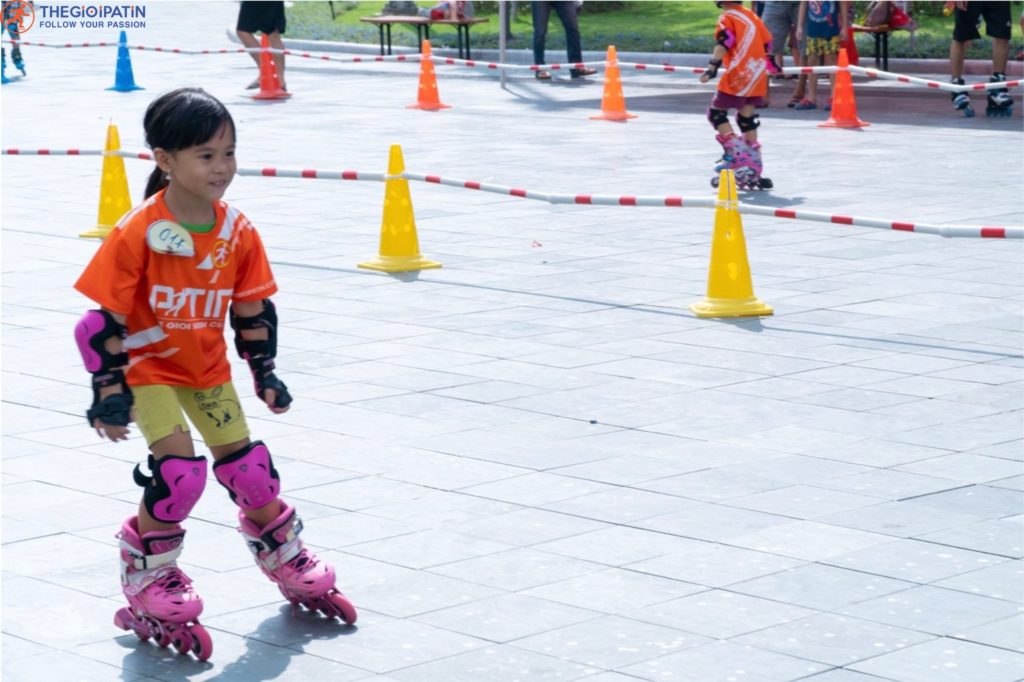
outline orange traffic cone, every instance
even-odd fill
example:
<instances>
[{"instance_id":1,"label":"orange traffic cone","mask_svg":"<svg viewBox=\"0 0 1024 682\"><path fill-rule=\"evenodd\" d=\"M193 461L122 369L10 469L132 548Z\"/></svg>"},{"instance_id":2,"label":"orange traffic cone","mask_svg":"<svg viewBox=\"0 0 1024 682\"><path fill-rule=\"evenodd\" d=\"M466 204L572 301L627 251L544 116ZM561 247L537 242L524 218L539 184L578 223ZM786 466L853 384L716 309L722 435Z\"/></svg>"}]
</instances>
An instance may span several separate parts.
<instances>
[{"instance_id":1,"label":"orange traffic cone","mask_svg":"<svg viewBox=\"0 0 1024 682\"><path fill-rule=\"evenodd\" d=\"M836 80L830 119L818 126L822 127L854 128L867 126L871 124L859 119L857 115L856 104L850 72L845 68L849 66L848 56L845 49L841 49L839 54L838 63L840 70L835 73Z\"/></svg>"},{"instance_id":2,"label":"orange traffic cone","mask_svg":"<svg viewBox=\"0 0 1024 682\"><path fill-rule=\"evenodd\" d=\"M268 35L263 34L261 40L261 47L265 49L260 53L260 74L259 78L260 90L252 98L258 100L270 100L287 98L292 95L282 88L277 74L272 55L268 50L270 47Z\"/></svg>"},{"instance_id":3,"label":"orange traffic cone","mask_svg":"<svg viewBox=\"0 0 1024 682\"><path fill-rule=\"evenodd\" d=\"M617 61L617 54L615 46L609 46L606 58L606 75L602 100L601 114L589 118L596 120L603 120L624 121L638 116L626 111L619 68Z\"/></svg>"},{"instance_id":4,"label":"orange traffic cone","mask_svg":"<svg viewBox=\"0 0 1024 682\"><path fill-rule=\"evenodd\" d=\"M433 111L451 107L440 102L434 66L431 54L431 48L429 40L423 40L421 53L421 67L419 81L417 102L406 107Z\"/></svg>"}]
</instances>

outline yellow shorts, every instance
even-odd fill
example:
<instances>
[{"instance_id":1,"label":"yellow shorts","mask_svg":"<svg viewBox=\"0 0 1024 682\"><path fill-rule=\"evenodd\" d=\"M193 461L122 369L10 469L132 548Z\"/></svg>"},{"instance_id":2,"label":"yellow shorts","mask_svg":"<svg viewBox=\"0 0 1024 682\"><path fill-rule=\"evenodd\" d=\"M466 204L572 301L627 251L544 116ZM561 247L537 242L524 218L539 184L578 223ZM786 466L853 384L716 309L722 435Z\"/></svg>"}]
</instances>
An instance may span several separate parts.
<instances>
[{"instance_id":1,"label":"yellow shorts","mask_svg":"<svg viewBox=\"0 0 1024 682\"><path fill-rule=\"evenodd\" d=\"M806 41L806 56L821 56L838 55L841 41L838 35L830 38L815 38L809 37Z\"/></svg>"},{"instance_id":2,"label":"yellow shorts","mask_svg":"<svg viewBox=\"0 0 1024 682\"><path fill-rule=\"evenodd\" d=\"M148 445L173 434L177 428L188 434L189 427L185 417L196 427L208 447L226 445L244 440L250 435L238 396L231 381L215 387L202 389L184 386L158 385L133 386L136 422Z\"/></svg>"}]
</instances>

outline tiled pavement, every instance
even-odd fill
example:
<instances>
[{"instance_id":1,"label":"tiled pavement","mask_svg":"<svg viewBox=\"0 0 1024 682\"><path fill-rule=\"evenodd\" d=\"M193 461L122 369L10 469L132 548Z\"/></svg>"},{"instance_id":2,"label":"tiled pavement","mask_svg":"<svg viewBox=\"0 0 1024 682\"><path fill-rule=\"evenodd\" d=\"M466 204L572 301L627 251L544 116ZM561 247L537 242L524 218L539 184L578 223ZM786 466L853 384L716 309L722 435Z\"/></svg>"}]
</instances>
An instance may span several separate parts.
<instances>
[{"instance_id":1,"label":"tiled pavement","mask_svg":"<svg viewBox=\"0 0 1024 682\"><path fill-rule=\"evenodd\" d=\"M146 454L139 438L117 445L98 441L81 417L90 395L69 331L88 303L69 288L96 245L75 236L95 220L98 159L3 157L3 680L475 680L926 682L1002 682L1024 678L1022 447L1022 244L961 240L750 217L744 224L756 292L776 309L775 317L739 322L694 319L685 306L703 294L713 214L703 209L560 207L436 186L412 185L421 249L446 267L401 279L355 269L376 250L382 191L378 184L237 178L228 196L260 227L281 285L281 368L298 401L288 414L275 418L245 397L255 434L270 443L289 498L306 518L306 539L338 567L342 586L361 610L358 629L294 616L256 569L231 524L235 509L213 484L190 520L185 563L204 599L216 654L206 665L136 641L110 624L120 598L113 533L139 497L128 472ZM253 105L239 89L253 77L246 58L133 53L136 79L149 89L129 95L109 93L115 56L111 49L48 50L26 49L31 78L3 89L3 147L100 147L108 119L118 122L125 148L142 148L141 113L156 92L199 83L227 101L237 119L242 165L384 170L389 143L402 143L410 170L562 192L705 195L716 147L702 112L708 98L688 81L648 76L627 79L627 105L641 117L623 126L585 120L598 107L601 83L513 81L502 91L492 78L440 68L442 99L454 107L436 115L404 109L415 94L415 66L341 67L289 61L292 102ZM1022 120L956 119L944 95L889 89L859 98L861 116L875 124L862 131L819 130L814 116L774 108L763 112L766 165L778 188L756 203L910 220L973 224L1024 224ZM234 3L150 3L146 29L129 40L156 45L222 46ZM110 39L110 32L39 31L38 40ZM138 198L149 164L128 161L130 185Z\"/></svg>"}]
</instances>

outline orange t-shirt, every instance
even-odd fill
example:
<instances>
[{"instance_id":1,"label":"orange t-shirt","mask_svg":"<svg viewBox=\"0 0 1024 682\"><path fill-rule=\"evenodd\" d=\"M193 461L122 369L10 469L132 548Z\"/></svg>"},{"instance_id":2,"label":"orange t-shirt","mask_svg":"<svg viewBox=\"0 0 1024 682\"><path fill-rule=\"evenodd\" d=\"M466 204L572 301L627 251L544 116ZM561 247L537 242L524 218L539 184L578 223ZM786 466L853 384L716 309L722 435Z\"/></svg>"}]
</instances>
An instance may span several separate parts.
<instances>
[{"instance_id":1,"label":"orange t-shirt","mask_svg":"<svg viewBox=\"0 0 1024 682\"><path fill-rule=\"evenodd\" d=\"M174 217L167 208L162 190L124 216L104 241L75 285L76 289L109 311L127 316L129 365L126 377L129 385L167 384L209 388L230 380L231 375L225 339L225 320L230 302L253 302L272 296L277 290L259 235L245 216L222 201L215 202L215 227L207 233L190 233L193 249L182 248L184 228L174 225Z\"/></svg>"},{"instance_id":2,"label":"orange t-shirt","mask_svg":"<svg viewBox=\"0 0 1024 682\"><path fill-rule=\"evenodd\" d=\"M751 10L741 6L732 6L720 16L716 31L729 30L735 37L735 43L732 48L727 50L723 63L727 71L721 79L718 88L721 92L742 97L762 97L767 95L767 74L765 45L771 42L771 35L760 19Z\"/></svg>"}]
</instances>

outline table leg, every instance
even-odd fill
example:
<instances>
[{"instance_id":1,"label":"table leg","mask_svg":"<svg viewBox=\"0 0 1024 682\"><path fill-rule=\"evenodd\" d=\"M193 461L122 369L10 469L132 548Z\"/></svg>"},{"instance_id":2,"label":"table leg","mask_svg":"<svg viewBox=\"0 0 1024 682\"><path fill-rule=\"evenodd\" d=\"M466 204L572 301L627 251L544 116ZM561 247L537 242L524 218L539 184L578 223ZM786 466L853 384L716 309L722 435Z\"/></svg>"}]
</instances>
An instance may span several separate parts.
<instances>
[{"instance_id":1,"label":"table leg","mask_svg":"<svg viewBox=\"0 0 1024 682\"><path fill-rule=\"evenodd\" d=\"M422 53L423 38L422 33L422 28L423 28L420 24L416 24L417 36L417 45L418 51Z\"/></svg>"},{"instance_id":2,"label":"table leg","mask_svg":"<svg viewBox=\"0 0 1024 682\"><path fill-rule=\"evenodd\" d=\"M385 28L384 24L378 24L380 44L380 55L383 56L385 55Z\"/></svg>"},{"instance_id":3,"label":"table leg","mask_svg":"<svg viewBox=\"0 0 1024 682\"><path fill-rule=\"evenodd\" d=\"M465 35L466 57L467 60L471 60L470 37L470 25L468 24L464 26Z\"/></svg>"},{"instance_id":4,"label":"table leg","mask_svg":"<svg viewBox=\"0 0 1024 682\"><path fill-rule=\"evenodd\" d=\"M386 23L387 43L387 55L392 55L392 26L389 22L387 25Z\"/></svg>"},{"instance_id":5,"label":"table leg","mask_svg":"<svg viewBox=\"0 0 1024 682\"><path fill-rule=\"evenodd\" d=\"M881 47L880 43L881 39L881 33L874 33L875 53L875 64L877 69L881 69L882 66L880 58L881 52Z\"/></svg>"},{"instance_id":6,"label":"table leg","mask_svg":"<svg viewBox=\"0 0 1024 682\"><path fill-rule=\"evenodd\" d=\"M884 71L889 71L888 41L889 35L887 31L886 33L882 34L883 62L883 67L882 67Z\"/></svg>"}]
</instances>

